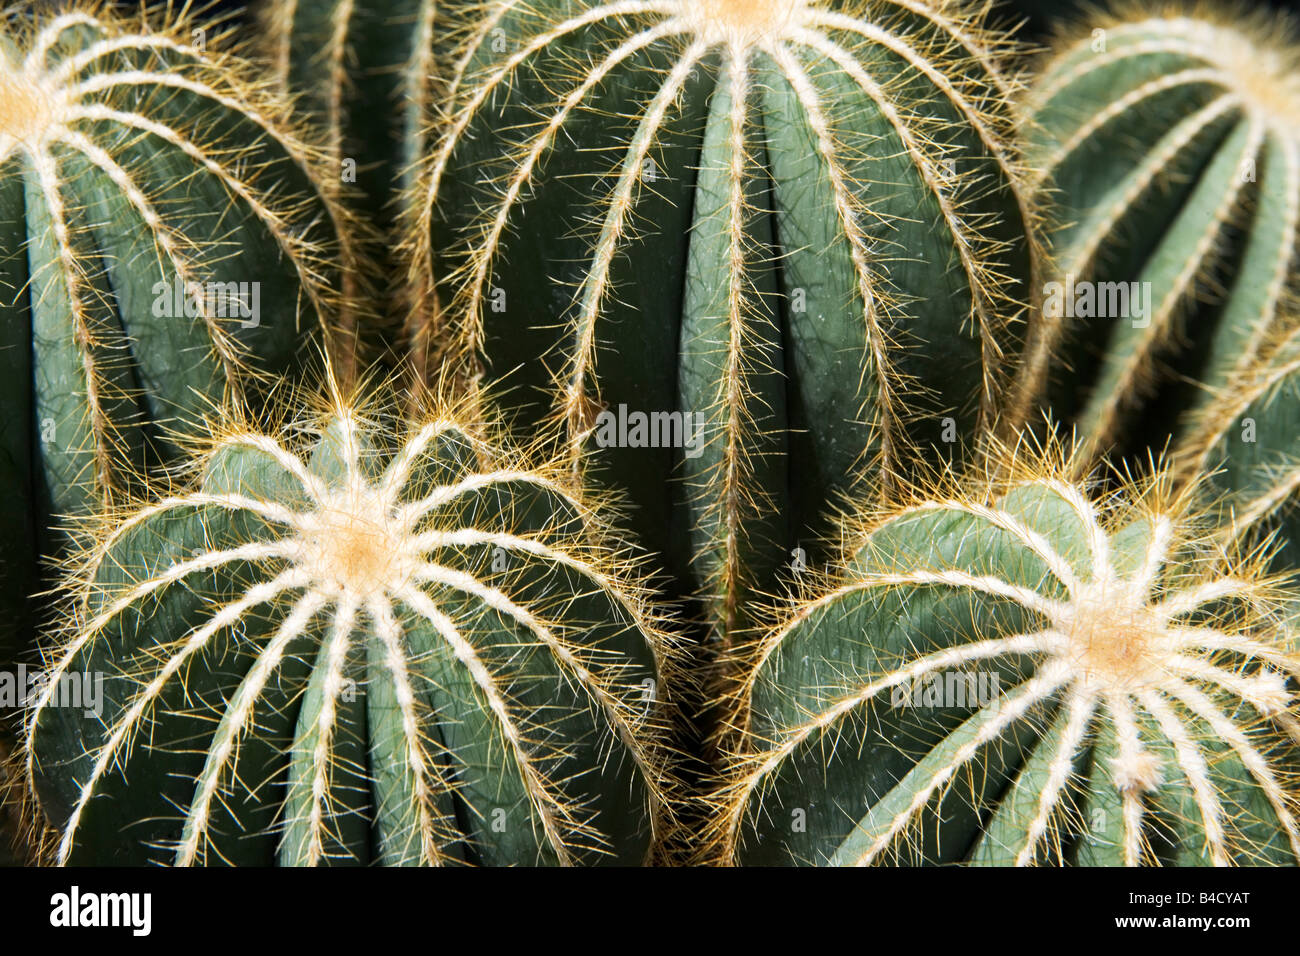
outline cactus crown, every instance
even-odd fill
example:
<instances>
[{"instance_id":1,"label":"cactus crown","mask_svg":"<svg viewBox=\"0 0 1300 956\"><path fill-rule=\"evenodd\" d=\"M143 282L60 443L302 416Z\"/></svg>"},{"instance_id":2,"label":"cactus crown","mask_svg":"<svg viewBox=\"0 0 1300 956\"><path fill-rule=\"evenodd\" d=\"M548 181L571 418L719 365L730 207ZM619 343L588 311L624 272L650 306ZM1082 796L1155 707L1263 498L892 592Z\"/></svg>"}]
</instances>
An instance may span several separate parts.
<instances>
[{"instance_id":1,"label":"cactus crown","mask_svg":"<svg viewBox=\"0 0 1300 956\"><path fill-rule=\"evenodd\" d=\"M779 38L798 26L807 0L758 0L752 3L741 0L703 0L703 2L679 5L680 14L696 35L716 43L738 46L757 45L770 38Z\"/></svg>"},{"instance_id":2,"label":"cactus crown","mask_svg":"<svg viewBox=\"0 0 1300 956\"><path fill-rule=\"evenodd\" d=\"M198 490L123 515L83 572L81 612L61 646L50 685L30 716L27 769L46 814L60 826L58 861L279 862L293 864L377 860L407 864L642 861L650 841L663 775L656 746L658 638L627 565L603 541L588 504L572 497L550 472L463 426L455 408L438 409L388 449L376 414L337 398L321 423L271 431L243 426L223 428L206 456ZM105 712L92 721L56 707L61 675L106 672Z\"/></svg>"},{"instance_id":3,"label":"cactus crown","mask_svg":"<svg viewBox=\"0 0 1300 956\"><path fill-rule=\"evenodd\" d=\"M1137 864L1181 854L1220 863L1300 858L1300 836L1285 737L1300 745L1300 724L1287 678L1300 676L1300 656L1261 555L1230 562L1193 513L1191 492L1171 493L1168 478L1151 479L1097 505L1067 478L1079 465L1059 456L1008 461L997 481L944 490L850 532L847 571L796 604L765 644L749 684L754 752L741 757L728 808L743 854L764 854L763 842L791 840L787 855L802 861L868 863L889 859L1033 863L1046 858ZM921 680L970 667L1005 668L997 698L925 713L897 708L897 693ZM816 805L824 824L807 826L819 839L784 838L761 821L785 808ZM1087 834L1089 816L1099 809L1105 832Z\"/></svg>"}]
</instances>

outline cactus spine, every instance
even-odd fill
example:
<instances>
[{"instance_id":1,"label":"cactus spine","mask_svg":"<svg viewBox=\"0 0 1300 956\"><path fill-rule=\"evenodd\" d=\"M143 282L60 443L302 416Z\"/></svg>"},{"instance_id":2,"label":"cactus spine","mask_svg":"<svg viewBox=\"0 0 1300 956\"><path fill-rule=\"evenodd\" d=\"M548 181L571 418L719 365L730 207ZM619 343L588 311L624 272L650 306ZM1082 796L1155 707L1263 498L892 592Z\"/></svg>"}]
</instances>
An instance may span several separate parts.
<instances>
[{"instance_id":1,"label":"cactus spine","mask_svg":"<svg viewBox=\"0 0 1300 956\"><path fill-rule=\"evenodd\" d=\"M1080 467L1058 455L1006 465L999 484L972 483L871 520L855 535L844 574L790 608L785 622L765 643L750 682L750 744L725 795L721 829L743 863L865 864L891 861L993 864L1074 863L1100 865L1300 862L1295 776L1300 749L1300 725L1290 679L1300 675L1300 647L1259 559L1223 560L1187 494L1171 495L1167 477L1133 486L1099 506L1066 478Z\"/></svg>"},{"instance_id":2,"label":"cactus spine","mask_svg":"<svg viewBox=\"0 0 1300 956\"><path fill-rule=\"evenodd\" d=\"M266 863L505 864L640 863L646 855L660 801L662 766L655 740L658 642L635 587L601 540L591 510L542 470L463 426L455 409L439 410L396 441L369 413L337 399L322 423L272 432L231 426L213 440L196 490L122 515L85 570L80 612L58 651L51 683L31 714L26 758L42 811L59 832L56 857L60 863ZM60 678L104 673L103 714L93 717L57 705ZM309 455L302 446L309 434L319 436Z\"/></svg>"},{"instance_id":3,"label":"cactus spine","mask_svg":"<svg viewBox=\"0 0 1300 956\"><path fill-rule=\"evenodd\" d=\"M265 380L293 369L311 336L332 317L341 270L351 267L341 215L316 185L317 152L288 121L283 110L232 56L206 50L206 38L182 21L154 24L122 21L90 5L52 17L17 7L5 16L0 42L0 387L6 411L0 431L0 480L8 498L6 536L22 554L6 564L4 594L21 599L32 591L35 552L56 551L59 540L48 533L49 515L84 515L109 504L117 493L139 490L140 474L179 455L176 438L195 428L215 402L249 400Z\"/></svg>"},{"instance_id":4,"label":"cactus spine","mask_svg":"<svg viewBox=\"0 0 1300 956\"><path fill-rule=\"evenodd\" d=\"M1224 15L1134 9L1089 23L1087 32L1058 46L1029 92L1029 161L1042 173L1041 196L1054 208L1052 236L1058 286L1046 295L1042 333L1030 349L1019 418L1049 394L1058 420L1077 426L1093 458L1115 447L1163 449L1168 432L1182 428L1173 413L1204 401L1203 386L1220 389L1282 335L1297 302L1296 250L1300 241L1300 98L1294 28L1287 20ZM1131 296L1151 290L1143 315L1138 315ZM1050 387L1052 359L1069 355Z\"/></svg>"},{"instance_id":5,"label":"cactus spine","mask_svg":"<svg viewBox=\"0 0 1300 956\"><path fill-rule=\"evenodd\" d=\"M536 1L487 3L452 71L450 117L411 199L413 276L440 280L423 294L425 330L445 331L474 372L515 391L523 429L552 425L575 462L596 462L599 478L631 496L640 541L665 557L683 588L706 597L715 634L725 638L745 625L745 604L773 578L795 544L814 538L827 502L865 473L895 492L934 447L967 442L993 417L1007 356L1018 353L1016 321L1029 270L1025 212L1015 194L1019 174L1007 146L1011 84L993 65L1002 43L967 7L916 0L703 0ZM692 415L697 445L613 422L625 412L644 415L656 431L670 415Z\"/></svg>"}]
</instances>

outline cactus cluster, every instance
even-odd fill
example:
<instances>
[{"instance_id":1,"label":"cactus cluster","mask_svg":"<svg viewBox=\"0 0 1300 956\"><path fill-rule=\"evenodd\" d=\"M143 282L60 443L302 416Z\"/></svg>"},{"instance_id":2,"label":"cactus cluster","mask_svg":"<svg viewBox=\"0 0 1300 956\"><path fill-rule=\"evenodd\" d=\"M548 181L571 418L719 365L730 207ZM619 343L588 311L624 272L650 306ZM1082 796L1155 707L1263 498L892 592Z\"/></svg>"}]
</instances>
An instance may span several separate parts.
<instances>
[{"instance_id":1,"label":"cactus cluster","mask_svg":"<svg viewBox=\"0 0 1300 956\"><path fill-rule=\"evenodd\" d=\"M7 491L0 641L0 847L20 815L24 858L54 865L1300 865L1300 431L1300 86L1288 23L1165 5L1094 15L1035 60L987 1L930 0L266 0L235 22L167 2L124 18L107 0L67 0L54 13L20 0L0 21L0 488ZM14 699L18 666L40 678Z\"/></svg>"}]
</instances>

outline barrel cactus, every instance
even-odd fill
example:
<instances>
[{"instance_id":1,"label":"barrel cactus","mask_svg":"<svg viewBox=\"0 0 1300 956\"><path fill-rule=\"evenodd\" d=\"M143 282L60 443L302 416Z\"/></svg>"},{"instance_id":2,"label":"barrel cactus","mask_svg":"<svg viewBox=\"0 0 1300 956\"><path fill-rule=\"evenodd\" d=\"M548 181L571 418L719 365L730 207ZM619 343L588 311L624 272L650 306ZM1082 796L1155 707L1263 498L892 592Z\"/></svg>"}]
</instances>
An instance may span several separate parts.
<instances>
[{"instance_id":1,"label":"barrel cactus","mask_svg":"<svg viewBox=\"0 0 1300 956\"><path fill-rule=\"evenodd\" d=\"M1042 333L1030 349L1019 417L1034 417L1036 404L1049 395L1058 420L1076 427L1091 452L1163 450L1170 434L1182 431L1181 412L1227 382L1279 336L1296 306L1300 275L1294 267L1300 232L1300 97L1294 27L1288 20L1243 16L1234 8L1218 16L1201 7L1182 16L1174 8L1101 17L1057 47L1044 65L1028 95L1029 161L1041 175L1040 196L1052 209L1051 240L1056 261L1044 291Z\"/></svg>"},{"instance_id":2,"label":"barrel cactus","mask_svg":"<svg viewBox=\"0 0 1300 956\"><path fill-rule=\"evenodd\" d=\"M660 819L663 766L655 734L660 706L657 633L617 553L604 545L596 517L551 474L461 424L461 413L443 408L398 437L375 416L337 400L322 425L274 431L230 426L211 442L196 489L125 514L86 563L79 612L52 657L51 678L31 713L26 748L27 775L46 820L58 833L50 853L62 864L577 864L642 862ZM96 711L69 706L59 691L81 680L101 683Z\"/></svg>"},{"instance_id":3,"label":"barrel cactus","mask_svg":"<svg viewBox=\"0 0 1300 956\"><path fill-rule=\"evenodd\" d=\"M188 22L126 22L89 3L84 11L42 16L34 5L10 8L0 25L0 373L0 485L8 501L1 530L12 548L4 563L4 626L11 625L36 582L35 554L57 551L51 516L85 515L136 489L142 472L177 458L179 437L194 430L217 402L245 402L266 381L290 371L334 310L348 246L340 214L317 183L318 152L290 122L279 104L234 56L214 51L219 38Z\"/></svg>"},{"instance_id":4,"label":"barrel cactus","mask_svg":"<svg viewBox=\"0 0 1300 956\"><path fill-rule=\"evenodd\" d=\"M638 541L663 557L680 587L705 597L714 634L727 638L745 625L747 600L823 530L819 518L834 495L868 473L887 494L897 493L919 462L954 454L994 417L1005 369L1019 350L1019 324L1031 259L1017 166L1007 144L1015 84L994 65L1005 42L971 7L928 0L499 0L475 6L467 44L450 71L448 116L410 199L412 277L437 279L422 299L422 327L448 337L452 354L512 397L521 430L550 429L573 461L630 498Z\"/></svg>"},{"instance_id":5,"label":"barrel cactus","mask_svg":"<svg viewBox=\"0 0 1300 956\"><path fill-rule=\"evenodd\" d=\"M1099 504L1066 478L1080 466L1058 455L1006 465L997 485L971 482L874 519L854 534L843 574L789 609L785 623L765 642L749 681L750 742L721 798L717 834L739 862L777 864L960 863L994 865L1061 863L1104 865L1296 864L1300 857L1296 778L1300 757L1295 681L1300 674L1300 647L1280 596L1258 558L1221 551L1192 496L1171 493L1167 476L1123 488Z\"/></svg>"}]
</instances>

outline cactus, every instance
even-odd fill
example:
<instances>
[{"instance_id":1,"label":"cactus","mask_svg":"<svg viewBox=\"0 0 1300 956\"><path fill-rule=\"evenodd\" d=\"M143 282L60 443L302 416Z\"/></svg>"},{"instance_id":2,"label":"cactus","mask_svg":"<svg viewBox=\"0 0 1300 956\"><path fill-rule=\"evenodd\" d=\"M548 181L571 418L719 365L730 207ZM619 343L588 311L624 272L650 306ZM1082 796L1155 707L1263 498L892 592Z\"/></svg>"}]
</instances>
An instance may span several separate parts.
<instances>
[{"instance_id":1,"label":"cactus","mask_svg":"<svg viewBox=\"0 0 1300 956\"><path fill-rule=\"evenodd\" d=\"M540 864L639 863L647 853L661 800L662 762L656 743L658 634L617 554L604 545L590 506L565 490L552 474L461 424L462 413L443 407L399 438L376 423L378 416L335 398L323 424L274 431L230 426L213 438L196 490L123 515L87 563L79 613L57 651L57 665L29 720L27 774L45 816L58 830L56 858L60 863L313 864L372 861L387 864ZM58 684L82 674L103 676L101 715L59 705Z\"/></svg>"},{"instance_id":2,"label":"cactus","mask_svg":"<svg viewBox=\"0 0 1300 956\"><path fill-rule=\"evenodd\" d=\"M0 479L8 504L1 533L15 545L3 570L4 626L16 621L38 578L35 554L57 552L63 538L50 530L51 516L85 515L138 488L141 473L179 456L178 437L196 428L215 402L251 400L265 381L289 371L338 304L333 288L351 264L341 214L316 187L317 152L292 125L278 104L233 56L205 49L209 37L183 20L130 22L87 4L56 16L14 7L0 25L0 392L6 414L0 428Z\"/></svg>"},{"instance_id":3,"label":"cactus","mask_svg":"<svg viewBox=\"0 0 1300 956\"><path fill-rule=\"evenodd\" d=\"M999 481L966 481L854 528L843 575L789 607L786 619L763 644L748 684L749 741L722 790L715 834L743 863L862 864L890 862L983 864L1294 864L1300 860L1296 773L1300 768L1300 726L1294 692L1300 648L1281 599L1259 556L1220 551L1192 492L1172 492L1168 474L1124 485L1100 504L1067 478L1080 468L1057 449L994 469Z\"/></svg>"},{"instance_id":4,"label":"cactus","mask_svg":"<svg viewBox=\"0 0 1300 956\"><path fill-rule=\"evenodd\" d=\"M1018 166L1006 144L1014 83L994 66L1006 42L971 8L928 0L502 0L484 5L450 74L448 116L409 202L411 270L422 310L416 349L446 335L451 354L512 396L522 432L548 427L577 466L597 465L593 477L629 496L639 542L664 557L680 591L704 595L715 636L728 637L746 625L746 602L771 581L796 544L815 539L826 504L865 474L893 494L940 448L965 446L994 415L1006 365L1019 349L1018 321L1031 260Z\"/></svg>"},{"instance_id":5,"label":"cactus","mask_svg":"<svg viewBox=\"0 0 1300 956\"><path fill-rule=\"evenodd\" d=\"M1076 427L1092 457L1113 451L1163 450L1170 434L1183 434L1179 412L1225 385L1283 333L1300 287L1294 259L1300 234L1300 100L1294 26L1288 19L1244 16L1235 7L1219 15L1200 7L1184 15L1171 8L1102 16L1056 47L1029 91L1027 160L1040 172L1039 195L1052 210L1053 286L1045 288L1044 323L1030 348L1015 420L1032 417L1034 404L1049 396L1057 420ZM1068 354L1053 378L1051 362Z\"/></svg>"}]
</instances>

